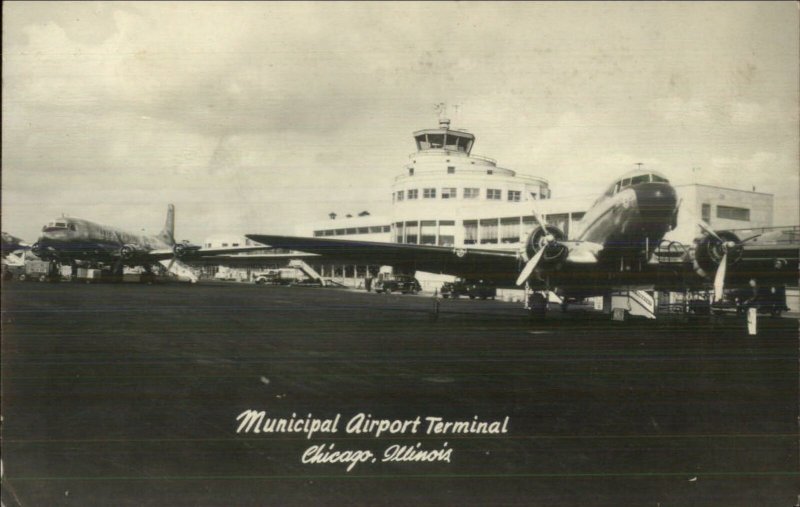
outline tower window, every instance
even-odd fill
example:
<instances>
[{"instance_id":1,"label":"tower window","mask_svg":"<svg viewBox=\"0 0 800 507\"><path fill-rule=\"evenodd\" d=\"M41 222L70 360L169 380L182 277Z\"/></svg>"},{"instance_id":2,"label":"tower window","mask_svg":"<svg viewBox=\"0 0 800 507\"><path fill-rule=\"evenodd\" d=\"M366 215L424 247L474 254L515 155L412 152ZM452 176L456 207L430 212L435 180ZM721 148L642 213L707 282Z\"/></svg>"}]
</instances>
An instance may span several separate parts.
<instances>
[{"instance_id":1,"label":"tower window","mask_svg":"<svg viewBox=\"0 0 800 507\"><path fill-rule=\"evenodd\" d=\"M464 188L463 195L464 199L475 199L479 197L479 188Z\"/></svg>"},{"instance_id":2,"label":"tower window","mask_svg":"<svg viewBox=\"0 0 800 507\"><path fill-rule=\"evenodd\" d=\"M502 193L500 189L487 189L487 199L492 200L500 200L501 198L501 193Z\"/></svg>"},{"instance_id":3,"label":"tower window","mask_svg":"<svg viewBox=\"0 0 800 507\"><path fill-rule=\"evenodd\" d=\"M517 191L509 190L508 193L508 201L517 202L521 201L521 191Z\"/></svg>"},{"instance_id":4,"label":"tower window","mask_svg":"<svg viewBox=\"0 0 800 507\"><path fill-rule=\"evenodd\" d=\"M454 174L455 172L455 166L448 166L447 169L447 173L450 174Z\"/></svg>"},{"instance_id":5,"label":"tower window","mask_svg":"<svg viewBox=\"0 0 800 507\"><path fill-rule=\"evenodd\" d=\"M442 199L455 199L457 196L457 192L456 188L442 188L442 192L441 195Z\"/></svg>"},{"instance_id":6,"label":"tower window","mask_svg":"<svg viewBox=\"0 0 800 507\"><path fill-rule=\"evenodd\" d=\"M406 192L408 193L407 198L410 200L419 198L418 197L418 189L410 189Z\"/></svg>"},{"instance_id":7,"label":"tower window","mask_svg":"<svg viewBox=\"0 0 800 507\"><path fill-rule=\"evenodd\" d=\"M436 197L436 189L434 188L427 188L423 189L423 198L428 199L435 199Z\"/></svg>"}]
</instances>

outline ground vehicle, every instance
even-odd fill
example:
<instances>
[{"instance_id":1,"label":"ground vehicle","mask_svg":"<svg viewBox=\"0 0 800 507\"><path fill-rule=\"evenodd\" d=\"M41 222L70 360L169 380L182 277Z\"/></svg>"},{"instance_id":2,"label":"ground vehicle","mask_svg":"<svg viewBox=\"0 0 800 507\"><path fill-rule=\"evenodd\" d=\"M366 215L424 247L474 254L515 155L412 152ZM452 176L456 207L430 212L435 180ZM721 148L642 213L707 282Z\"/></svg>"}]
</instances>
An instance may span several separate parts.
<instances>
[{"instance_id":1,"label":"ground vehicle","mask_svg":"<svg viewBox=\"0 0 800 507\"><path fill-rule=\"evenodd\" d=\"M400 292L404 294L414 294L421 291L421 287L418 281L413 276L407 275L381 274L376 280L373 285L373 290L379 293L384 292L388 293L395 292Z\"/></svg>"},{"instance_id":2,"label":"ground vehicle","mask_svg":"<svg viewBox=\"0 0 800 507\"><path fill-rule=\"evenodd\" d=\"M40 260L30 259L26 259L24 265L24 266L15 267L10 270L16 277L19 280L33 280L44 281L48 278L49 268L49 262Z\"/></svg>"},{"instance_id":3,"label":"ground vehicle","mask_svg":"<svg viewBox=\"0 0 800 507\"><path fill-rule=\"evenodd\" d=\"M757 297L751 302L753 298L753 288L747 288L734 291L732 295L733 303L727 306L735 309L737 314L741 314L746 312L748 307L752 305L757 309L758 313L769 314L776 317L780 316L782 312L790 310L786 305L786 295L784 286L774 286L770 287L759 287L757 290ZM715 313L718 313L721 308L724 312L724 305L722 308L715 306Z\"/></svg>"},{"instance_id":4,"label":"ground vehicle","mask_svg":"<svg viewBox=\"0 0 800 507\"><path fill-rule=\"evenodd\" d=\"M253 275L253 280L255 284L272 285L286 285L299 283L304 281L305 277L296 268L281 268L279 269L271 269Z\"/></svg>"},{"instance_id":5,"label":"ground vehicle","mask_svg":"<svg viewBox=\"0 0 800 507\"><path fill-rule=\"evenodd\" d=\"M445 282L442 287L440 293L444 299L450 297L455 299L463 295L473 299L477 298L484 299L490 298L495 300L496 294L496 289L493 285L487 284L482 281L457 281L453 282Z\"/></svg>"}]
</instances>

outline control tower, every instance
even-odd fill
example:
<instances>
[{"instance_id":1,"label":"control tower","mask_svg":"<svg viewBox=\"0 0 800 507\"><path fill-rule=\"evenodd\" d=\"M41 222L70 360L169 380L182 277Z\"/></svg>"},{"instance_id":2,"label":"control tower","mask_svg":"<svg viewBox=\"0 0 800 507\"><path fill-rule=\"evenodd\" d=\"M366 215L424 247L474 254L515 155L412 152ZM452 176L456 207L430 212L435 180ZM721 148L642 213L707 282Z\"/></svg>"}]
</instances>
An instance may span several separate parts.
<instances>
[{"instance_id":1,"label":"control tower","mask_svg":"<svg viewBox=\"0 0 800 507\"><path fill-rule=\"evenodd\" d=\"M413 133L417 151L411 154L403 173L395 177L392 187L393 212L392 217L392 239L399 243L447 246L476 244L496 244L518 242L523 230L520 202L527 199L548 199L550 195L548 183L544 178L518 174L510 169L499 167L494 159L473 154L472 149L476 139L474 135L462 130L451 129L449 120L441 119L438 128L421 130ZM497 217L506 217L501 231Z\"/></svg>"},{"instance_id":2,"label":"control tower","mask_svg":"<svg viewBox=\"0 0 800 507\"><path fill-rule=\"evenodd\" d=\"M439 125L439 129L427 129L414 132L414 136L418 151L435 150L442 150L455 152L459 152L469 155L475 140L475 135L463 131L455 130L450 130L450 119L441 119Z\"/></svg>"}]
</instances>

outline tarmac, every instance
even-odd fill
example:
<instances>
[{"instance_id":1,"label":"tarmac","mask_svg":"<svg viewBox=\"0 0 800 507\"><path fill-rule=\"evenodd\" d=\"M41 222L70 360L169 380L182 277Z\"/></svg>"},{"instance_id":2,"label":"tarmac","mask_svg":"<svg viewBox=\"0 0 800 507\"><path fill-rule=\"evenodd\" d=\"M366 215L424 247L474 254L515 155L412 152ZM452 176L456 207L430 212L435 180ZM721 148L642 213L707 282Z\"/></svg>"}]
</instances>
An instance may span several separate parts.
<instances>
[{"instance_id":1,"label":"tarmac","mask_svg":"<svg viewBox=\"0 0 800 507\"><path fill-rule=\"evenodd\" d=\"M609 316L586 311L550 312L545 321L534 321L516 304L498 301L440 300L437 314L431 297L372 294L350 290L211 283L154 285L11 282L2 288L2 501L5 506L98 505L348 505L705 506L796 505L800 488L798 441L798 320L760 317L758 336L748 336L742 317L611 321ZM295 431L248 431L236 417L251 408L269 418L299 421ZM307 435L311 420L337 420L336 426Z\"/></svg>"}]
</instances>

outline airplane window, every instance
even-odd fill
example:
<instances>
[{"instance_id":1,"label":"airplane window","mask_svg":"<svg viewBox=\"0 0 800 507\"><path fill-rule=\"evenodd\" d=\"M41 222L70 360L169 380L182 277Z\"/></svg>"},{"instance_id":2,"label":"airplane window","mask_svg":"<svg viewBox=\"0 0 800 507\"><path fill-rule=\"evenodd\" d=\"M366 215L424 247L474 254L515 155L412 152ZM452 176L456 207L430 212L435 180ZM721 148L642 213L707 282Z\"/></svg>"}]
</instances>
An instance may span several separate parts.
<instances>
[{"instance_id":1,"label":"airplane window","mask_svg":"<svg viewBox=\"0 0 800 507\"><path fill-rule=\"evenodd\" d=\"M652 174L652 181L655 182L669 183L668 179L665 178L655 174Z\"/></svg>"},{"instance_id":2,"label":"airplane window","mask_svg":"<svg viewBox=\"0 0 800 507\"><path fill-rule=\"evenodd\" d=\"M76 226L73 224L69 224L68 228L72 231L76 231Z\"/></svg>"},{"instance_id":3,"label":"airplane window","mask_svg":"<svg viewBox=\"0 0 800 507\"><path fill-rule=\"evenodd\" d=\"M55 226L57 227L66 228L66 223L62 222L56 222Z\"/></svg>"},{"instance_id":4,"label":"airplane window","mask_svg":"<svg viewBox=\"0 0 800 507\"><path fill-rule=\"evenodd\" d=\"M650 176L648 173L647 175L643 175L634 177L631 180L631 185L637 185L642 183L646 183L650 181Z\"/></svg>"},{"instance_id":5,"label":"airplane window","mask_svg":"<svg viewBox=\"0 0 800 507\"><path fill-rule=\"evenodd\" d=\"M620 184L620 189L624 188L630 185L631 184L631 180L630 178L626 178L622 180Z\"/></svg>"}]
</instances>

